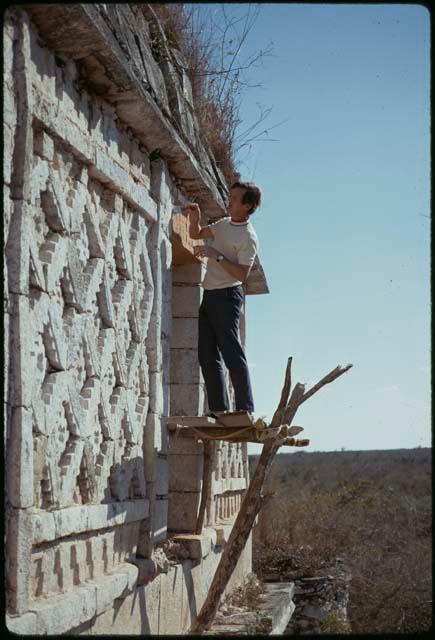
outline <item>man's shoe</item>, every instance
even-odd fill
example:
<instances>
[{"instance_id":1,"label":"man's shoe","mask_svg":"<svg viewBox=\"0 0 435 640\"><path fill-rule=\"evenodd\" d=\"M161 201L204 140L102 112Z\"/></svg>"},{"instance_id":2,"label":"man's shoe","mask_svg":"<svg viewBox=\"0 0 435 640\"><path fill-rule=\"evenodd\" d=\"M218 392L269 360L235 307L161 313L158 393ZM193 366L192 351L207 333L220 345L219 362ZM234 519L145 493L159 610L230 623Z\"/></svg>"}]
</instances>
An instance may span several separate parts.
<instances>
[{"instance_id":1,"label":"man's shoe","mask_svg":"<svg viewBox=\"0 0 435 640\"><path fill-rule=\"evenodd\" d=\"M206 414L206 417L210 417L218 420L220 415L224 415L228 412L226 411L218 411L214 412L209 412Z\"/></svg>"}]
</instances>

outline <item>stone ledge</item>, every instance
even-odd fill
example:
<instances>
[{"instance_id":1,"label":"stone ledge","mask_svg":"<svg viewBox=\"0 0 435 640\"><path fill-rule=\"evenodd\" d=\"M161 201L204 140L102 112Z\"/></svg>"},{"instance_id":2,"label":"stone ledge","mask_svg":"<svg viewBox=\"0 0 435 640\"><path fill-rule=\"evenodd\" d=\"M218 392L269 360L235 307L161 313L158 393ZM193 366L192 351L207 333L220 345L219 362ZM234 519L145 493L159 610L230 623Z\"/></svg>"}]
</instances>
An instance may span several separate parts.
<instances>
[{"instance_id":1,"label":"stone ledge","mask_svg":"<svg viewBox=\"0 0 435 640\"><path fill-rule=\"evenodd\" d=\"M117 526L147 518L149 514L149 499L96 505L77 506L50 512L32 513L33 543L38 544L51 541L74 534Z\"/></svg>"},{"instance_id":2,"label":"stone ledge","mask_svg":"<svg viewBox=\"0 0 435 640\"><path fill-rule=\"evenodd\" d=\"M189 558L196 560L201 560L207 557L216 546L222 546L219 542L215 527L206 527L201 534L177 533L171 534L171 540L175 543L181 543L189 553Z\"/></svg>"},{"instance_id":3,"label":"stone ledge","mask_svg":"<svg viewBox=\"0 0 435 640\"><path fill-rule=\"evenodd\" d=\"M63 594L55 596L39 601L31 601L29 612L19 617L6 616L6 623L9 630L20 635L26 635L30 633L34 635L55 635L62 634L94 618L111 607L115 599L123 597L132 592L137 582L138 568L132 564L127 564L115 573L106 576L101 580L85 584Z\"/></svg>"},{"instance_id":4,"label":"stone ledge","mask_svg":"<svg viewBox=\"0 0 435 640\"><path fill-rule=\"evenodd\" d=\"M269 635L282 635L294 611L295 606L292 600L294 593L294 583L266 584L265 592L260 596L261 602L254 611L245 607L229 607L231 613L224 613L224 607L218 612L210 629L202 633L206 635L250 635L254 634Z\"/></svg>"},{"instance_id":5,"label":"stone ledge","mask_svg":"<svg viewBox=\"0 0 435 640\"><path fill-rule=\"evenodd\" d=\"M218 495L222 495L229 491L236 491L243 490L247 488L246 478L242 477L243 478L230 478L219 480L214 480L212 483L212 493L214 496Z\"/></svg>"},{"instance_id":6,"label":"stone ledge","mask_svg":"<svg viewBox=\"0 0 435 640\"><path fill-rule=\"evenodd\" d=\"M294 583L281 583L277 584L268 584L266 587L266 593L262 597L263 601L259 607L262 616L266 616L270 617L272 627L269 635L282 635L286 628L295 608L295 606L292 600L295 592L295 587Z\"/></svg>"}]
</instances>

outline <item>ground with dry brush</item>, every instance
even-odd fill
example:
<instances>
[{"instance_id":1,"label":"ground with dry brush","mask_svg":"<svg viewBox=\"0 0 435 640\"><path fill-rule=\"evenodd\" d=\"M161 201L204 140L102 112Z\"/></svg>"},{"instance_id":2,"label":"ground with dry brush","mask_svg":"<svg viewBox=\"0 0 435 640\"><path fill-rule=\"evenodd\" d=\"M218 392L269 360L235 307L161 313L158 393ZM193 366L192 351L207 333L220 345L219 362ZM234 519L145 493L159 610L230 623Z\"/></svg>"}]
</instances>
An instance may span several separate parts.
<instances>
[{"instance_id":1,"label":"ground with dry brush","mask_svg":"<svg viewBox=\"0 0 435 640\"><path fill-rule=\"evenodd\" d=\"M406 450L374 451L351 451L316 453L299 452L277 455L267 486L276 495L260 514L259 523L254 532L254 569L260 578L272 570L287 574L297 570L298 574L314 575L323 563L342 558L351 571L352 578L348 613L353 633L417 632L429 629L431 622L432 600L432 544L431 449L419 448ZM250 461L252 474L257 456L251 456Z\"/></svg>"}]
</instances>

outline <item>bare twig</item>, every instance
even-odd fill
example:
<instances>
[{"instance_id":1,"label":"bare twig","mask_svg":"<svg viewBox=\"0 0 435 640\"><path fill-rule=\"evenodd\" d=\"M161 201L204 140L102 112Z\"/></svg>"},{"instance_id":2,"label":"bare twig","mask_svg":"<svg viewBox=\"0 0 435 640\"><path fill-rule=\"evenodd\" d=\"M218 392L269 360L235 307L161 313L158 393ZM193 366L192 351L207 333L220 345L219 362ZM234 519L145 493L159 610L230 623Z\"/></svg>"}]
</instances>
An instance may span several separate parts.
<instances>
[{"instance_id":1,"label":"bare twig","mask_svg":"<svg viewBox=\"0 0 435 640\"><path fill-rule=\"evenodd\" d=\"M304 402L310 397L316 393L320 388L329 383L333 381L346 372L354 365L349 364L344 367L338 366L323 378L304 394L300 404Z\"/></svg>"}]
</instances>

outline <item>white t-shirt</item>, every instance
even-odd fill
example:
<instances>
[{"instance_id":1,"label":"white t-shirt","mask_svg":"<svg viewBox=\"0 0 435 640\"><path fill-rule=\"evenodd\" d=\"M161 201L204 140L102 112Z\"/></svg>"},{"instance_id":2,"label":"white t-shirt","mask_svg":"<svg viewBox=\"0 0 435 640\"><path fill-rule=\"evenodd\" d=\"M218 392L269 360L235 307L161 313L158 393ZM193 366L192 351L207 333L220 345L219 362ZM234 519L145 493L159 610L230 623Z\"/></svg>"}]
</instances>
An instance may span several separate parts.
<instances>
[{"instance_id":1,"label":"white t-shirt","mask_svg":"<svg viewBox=\"0 0 435 640\"><path fill-rule=\"evenodd\" d=\"M237 223L232 222L231 217L227 216L208 226L213 234L214 238L207 241L208 244L222 254L229 260L238 264L252 267L256 254L258 253L259 243L255 230L251 222ZM239 280L233 278L216 259L208 258L205 275L202 285L204 289L218 289L240 285L243 283Z\"/></svg>"}]
</instances>

